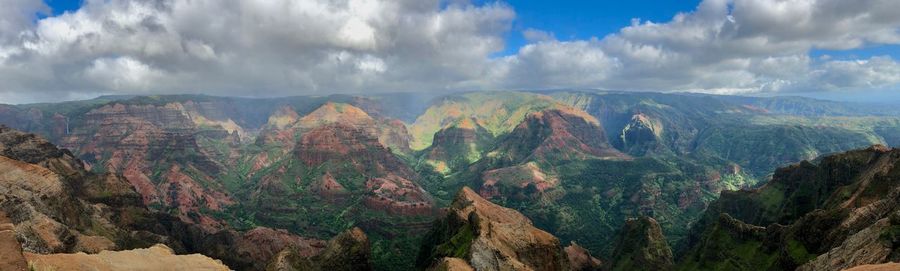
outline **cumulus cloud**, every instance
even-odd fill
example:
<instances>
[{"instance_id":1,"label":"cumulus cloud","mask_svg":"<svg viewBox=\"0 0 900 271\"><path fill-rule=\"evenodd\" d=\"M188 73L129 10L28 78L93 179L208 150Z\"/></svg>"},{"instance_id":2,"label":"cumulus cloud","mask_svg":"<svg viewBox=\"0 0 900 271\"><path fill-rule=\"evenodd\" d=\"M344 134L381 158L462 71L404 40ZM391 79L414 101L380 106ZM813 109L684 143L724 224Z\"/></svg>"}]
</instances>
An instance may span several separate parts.
<instances>
[{"instance_id":1,"label":"cumulus cloud","mask_svg":"<svg viewBox=\"0 0 900 271\"><path fill-rule=\"evenodd\" d=\"M203 93L250 96L437 89L452 89L468 84L485 73L488 56L504 49L504 33L508 32L516 13L503 3L473 4L465 2L443 3L437 0L306 0L302 1L280 0L252 1L224 0L88 0L78 11L40 20L12 18L3 22L3 35L11 37L0 45L0 81L11 83L0 86L0 93L13 93L32 92L65 94L70 93ZM19 13L31 15L36 7L20 4ZM32 3L36 1L9 0Z\"/></svg>"},{"instance_id":2,"label":"cumulus cloud","mask_svg":"<svg viewBox=\"0 0 900 271\"><path fill-rule=\"evenodd\" d=\"M516 55L503 58L495 61L488 80L495 80L487 84L506 88L527 89L536 86L547 88L591 87L601 84L608 79L608 75L619 69L621 65L617 59L609 57L599 48L597 40L561 42L554 40L549 40L526 45L520 49Z\"/></svg>"},{"instance_id":3,"label":"cumulus cloud","mask_svg":"<svg viewBox=\"0 0 900 271\"><path fill-rule=\"evenodd\" d=\"M818 69L812 72L810 83L823 89L879 89L900 84L900 64L889 57L875 57L865 60L841 61L831 61L824 64Z\"/></svg>"},{"instance_id":4,"label":"cumulus cloud","mask_svg":"<svg viewBox=\"0 0 900 271\"><path fill-rule=\"evenodd\" d=\"M695 10L675 15L669 22L634 21L616 33L586 40L557 40L551 32L530 28L521 33L530 42L511 55L498 57L516 14L512 6L502 3L475 4L469 1L408 0L87 0L79 11L37 20L35 13L48 11L46 5L34 0L4 0L4 9L0 10L0 83L0 102L78 97L96 93L206 93L222 95L261 96L387 91L444 91L482 89L600 88L630 90L693 91L719 93L740 93L884 89L897 88L898 63L892 58L844 59L810 58L811 49L844 50L887 44L900 44L900 0L703 0Z\"/></svg>"},{"instance_id":5,"label":"cumulus cloud","mask_svg":"<svg viewBox=\"0 0 900 271\"><path fill-rule=\"evenodd\" d=\"M550 41L557 40L554 33L541 30L530 28L523 31L522 34L525 39L531 42L535 42Z\"/></svg>"},{"instance_id":6,"label":"cumulus cloud","mask_svg":"<svg viewBox=\"0 0 900 271\"><path fill-rule=\"evenodd\" d=\"M29 28L39 13L46 14L51 10L42 1L26 0L4 0L0 2L3 7L0 11L0 43L13 38L23 30Z\"/></svg>"},{"instance_id":7,"label":"cumulus cloud","mask_svg":"<svg viewBox=\"0 0 900 271\"><path fill-rule=\"evenodd\" d=\"M669 22L662 23L634 21L632 25L604 38L600 46L607 54L619 60L623 68L603 84L609 88L633 89L686 90L723 93L801 90L793 87L813 87L807 82L812 76L837 66L810 60L808 53L814 49L853 49L872 44L900 44L900 17L894 16L892 11L900 10L900 1L782 0L705 0L693 12L678 14Z\"/></svg>"}]
</instances>

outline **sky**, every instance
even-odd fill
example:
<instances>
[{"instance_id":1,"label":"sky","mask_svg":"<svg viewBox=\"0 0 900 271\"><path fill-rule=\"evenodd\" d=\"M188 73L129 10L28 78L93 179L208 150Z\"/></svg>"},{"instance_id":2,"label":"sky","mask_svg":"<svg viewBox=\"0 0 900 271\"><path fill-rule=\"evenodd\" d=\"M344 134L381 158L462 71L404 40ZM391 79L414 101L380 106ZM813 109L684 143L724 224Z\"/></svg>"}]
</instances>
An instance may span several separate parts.
<instances>
[{"instance_id":1,"label":"sky","mask_svg":"<svg viewBox=\"0 0 900 271\"><path fill-rule=\"evenodd\" d=\"M873 101L900 100L900 41L900 0L639 0L621 1L347 0L0 0L0 103L24 103L84 99L107 94L172 94L195 93L228 96L273 96L422 91L441 92L480 90L598 89L632 91L693 92L763 96L796 95L839 100Z\"/></svg>"}]
</instances>

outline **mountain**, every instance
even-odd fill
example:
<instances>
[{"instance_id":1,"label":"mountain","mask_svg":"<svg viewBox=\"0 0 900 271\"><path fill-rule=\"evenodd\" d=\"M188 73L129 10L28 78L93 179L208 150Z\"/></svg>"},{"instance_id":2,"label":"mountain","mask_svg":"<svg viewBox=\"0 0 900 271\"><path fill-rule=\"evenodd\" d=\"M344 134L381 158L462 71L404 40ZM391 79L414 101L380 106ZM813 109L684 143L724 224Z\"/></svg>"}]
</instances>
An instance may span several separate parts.
<instances>
[{"instance_id":1,"label":"mountain","mask_svg":"<svg viewBox=\"0 0 900 271\"><path fill-rule=\"evenodd\" d=\"M759 189L724 193L709 209L694 229L694 236L688 239L679 268L685 270L759 270L763 269L840 270L863 264L876 264L896 261L900 246L895 232L900 221L900 191L898 185L900 158L900 150L875 145L874 147L824 157L815 164L806 162L779 169L769 183Z\"/></svg>"},{"instance_id":2,"label":"mountain","mask_svg":"<svg viewBox=\"0 0 900 271\"><path fill-rule=\"evenodd\" d=\"M435 100L426 111L416 118L409 128L412 140L410 144L413 150L420 150L432 145L434 134L450 124L466 119L472 119L488 131L495 137L510 132L530 113L560 105L560 103L547 96L520 92L473 92L464 94L450 95Z\"/></svg>"},{"instance_id":3,"label":"mountain","mask_svg":"<svg viewBox=\"0 0 900 271\"><path fill-rule=\"evenodd\" d=\"M511 132L500 139L495 148L485 154L484 158L473 164L468 170L481 173L479 192L482 196L491 198L511 196L523 193L541 193L559 185L555 169L558 164L573 161L581 161L589 159L610 160L621 160L631 158L611 147L603 135L603 131L598 121L584 112L572 109L550 109L530 114Z\"/></svg>"},{"instance_id":4,"label":"mountain","mask_svg":"<svg viewBox=\"0 0 900 271\"><path fill-rule=\"evenodd\" d=\"M355 127L373 137L377 138L382 145L389 147L400 153L409 153L409 136L404 125L399 121L388 118L373 116L353 105L341 103L327 102L315 110L302 117L289 106L281 107L271 116L258 137L258 144L266 144L279 143L287 148L292 147L296 140L296 136L317 127L329 124L341 124Z\"/></svg>"},{"instance_id":5,"label":"mountain","mask_svg":"<svg viewBox=\"0 0 900 271\"><path fill-rule=\"evenodd\" d=\"M498 160L502 164L518 164L529 161L533 161L542 164L551 164L559 161L584 160L589 158L604 159L623 159L628 158L610 145L598 120L584 112L576 109L566 108L562 109L552 109L531 113L508 135L498 143L497 147L488 153L487 157L492 160Z\"/></svg>"},{"instance_id":6,"label":"mountain","mask_svg":"<svg viewBox=\"0 0 900 271\"><path fill-rule=\"evenodd\" d=\"M378 258L393 257L392 263L378 262L383 265L394 265L393 261L411 261L402 257L404 253L414 253L408 244L414 241L417 232L424 232L423 228L437 213L436 204L431 194L421 186L419 173L411 168L402 157L409 147L391 148L392 144L407 145L406 127L401 124L377 115L372 115L351 104L327 102L305 115L301 115L288 108L279 109L267 122L254 144L243 147L243 157L222 178L241 204L221 213L231 224L251 226L257 224L269 225L323 238L329 238L345 230L350 226L358 226L370 234L376 251L386 251ZM406 239L396 237L405 235Z\"/></svg>"},{"instance_id":7,"label":"mountain","mask_svg":"<svg viewBox=\"0 0 900 271\"><path fill-rule=\"evenodd\" d=\"M449 173L461 170L470 164L479 160L482 156L492 144L494 140L493 135L476 120L471 118L464 118L449 124L434 134L432 144L423 151L423 159L439 173Z\"/></svg>"},{"instance_id":8,"label":"mountain","mask_svg":"<svg viewBox=\"0 0 900 271\"><path fill-rule=\"evenodd\" d=\"M736 163L752 176L764 176L782 165L815 158L821 155L864 147L874 144L891 144L887 140L892 140L891 127L897 127L894 115L882 116L857 114L849 117L838 108L830 112L828 106L816 106L819 113L812 116L791 111L777 110L762 110L754 105L757 99L740 97L680 94L560 91L545 93L564 103L587 112L598 119L603 126L613 146L631 155L660 157L674 155L688 158L704 164L719 164ZM766 101L806 101L810 103L832 104L805 98L785 97L781 98L770 98ZM834 102L848 108L853 105Z\"/></svg>"},{"instance_id":9,"label":"mountain","mask_svg":"<svg viewBox=\"0 0 900 271\"><path fill-rule=\"evenodd\" d=\"M364 208L392 214L429 215L435 210L430 195L415 182L417 174L378 140L373 119L360 109L352 106L329 103L299 119L294 126L302 128L288 157L272 163L268 168L262 168L252 177L260 179L253 196L260 208L288 212L304 209L284 200L293 198L316 199L319 203L307 202L335 211L347 208ZM336 213L322 212L318 215L330 216Z\"/></svg>"}]
</instances>

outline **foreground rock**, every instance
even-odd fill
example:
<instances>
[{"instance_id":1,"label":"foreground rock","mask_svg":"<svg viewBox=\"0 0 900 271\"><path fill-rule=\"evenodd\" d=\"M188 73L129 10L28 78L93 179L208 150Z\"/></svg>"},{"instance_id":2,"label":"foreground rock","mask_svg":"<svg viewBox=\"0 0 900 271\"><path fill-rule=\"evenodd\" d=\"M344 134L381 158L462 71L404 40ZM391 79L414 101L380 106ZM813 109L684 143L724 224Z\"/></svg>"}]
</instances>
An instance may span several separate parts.
<instances>
[{"instance_id":1,"label":"foreground rock","mask_svg":"<svg viewBox=\"0 0 900 271\"><path fill-rule=\"evenodd\" d=\"M868 265L864 265L858 266L848 269L845 270L848 271L889 271L900 270L900 263L885 263L887 264Z\"/></svg>"},{"instance_id":2,"label":"foreground rock","mask_svg":"<svg viewBox=\"0 0 900 271\"><path fill-rule=\"evenodd\" d=\"M426 270L433 271L474 271L475 269L470 266L465 260L458 258L451 258L443 258L437 262L434 266Z\"/></svg>"},{"instance_id":3,"label":"foreground rock","mask_svg":"<svg viewBox=\"0 0 900 271\"><path fill-rule=\"evenodd\" d=\"M571 270L576 271L591 271L600 270L603 263L598 259L593 257L590 252L578 245L573 242L568 246L564 250L569 261Z\"/></svg>"},{"instance_id":4,"label":"foreground rock","mask_svg":"<svg viewBox=\"0 0 900 271\"><path fill-rule=\"evenodd\" d=\"M712 204L690 239L679 268L683 270L766 270L837 271L861 265L900 261L900 150L875 145L871 148L827 156L815 164L806 162L779 169L768 184L758 190L723 193L722 197Z\"/></svg>"},{"instance_id":5,"label":"foreground rock","mask_svg":"<svg viewBox=\"0 0 900 271\"><path fill-rule=\"evenodd\" d=\"M157 270L202 270L207 271L224 270L231 270L220 261L199 254L183 255L175 255L172 249L162 244L158 244L146 249L138 249L123 251L103 251L97 254L78 253L74 254L50 254L46 255L29 253L24 254L33 270L57 270L80 271L102 271Z\"/></svg>"},{"instance_id":6,"label":"foreground rock","mask_svg":"<svg viewBox=\"0 0 900 271\"><path fill-rule=\"evenodd\" d=\"M277 254L265 269L269 271L298 271L302 270L315 271L361 271L372 270L370 245L367 236L358 228L354 228L333 238L324 249L319 251L299 250L296 248L288 248Z\"/></svg>"},{"instance_id":7,"label":"foreground rock","mask_svg":"<svg viewBox=\"0 0 900 271\"><path fill-rule=\"evenodd\" d=\"M13 224L8 219L1 211L0 213L0 270L19 271L25 271L28 267L27 262L24 256L21 246L17 240Z\"/></svg>"},{"instance_id":8,"label":"foreground rock","mask_svg":"<svg viewBox=\"0 0 900 271\"><path fill-rule=\"evenodd\" d=\"M529 219L514 210L502 207L485 200L468 187L464 187L453 201L446 217L436 222L431 232L426 236L417 261L419 268L434 267L439 270L466 270L460 259L476 270L568 270L568 262L558 239L552 235L534 227ZM448 257L458 259L444 259Z\"/></svg>"}]
</instances>

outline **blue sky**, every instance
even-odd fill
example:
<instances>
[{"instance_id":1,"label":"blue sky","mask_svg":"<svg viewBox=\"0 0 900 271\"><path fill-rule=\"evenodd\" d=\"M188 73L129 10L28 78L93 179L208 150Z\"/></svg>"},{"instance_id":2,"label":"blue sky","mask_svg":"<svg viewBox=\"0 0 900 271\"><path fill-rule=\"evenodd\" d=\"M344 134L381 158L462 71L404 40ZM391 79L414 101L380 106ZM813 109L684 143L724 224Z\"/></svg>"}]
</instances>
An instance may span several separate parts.
<instances>
[{"instance_id":1,"label":"blue sky","mask_svg":"<svg viewBox=\"0 0 900 271\"><path fill-rule=\"evenodd\" d=\"M694 0L642 0L614 1L608 0L586 1L551 1L529 0L512 0L507 2L517 12L517 17L507 38L508 46L504 55L514 54L521 46L527 43L521 33L525 30L531 28L554 33L557 39L562 40L589 39L593 37L601 38L607 34L614 33L623 27L630 25L632 18L638 18L644 21L663 22L671 20L673 16L679 12L692 11L700 1Z\"/></svg>"},{"instance_id":2,"label":"blue sky","mask_svg":"<svg viewBox=\"0 0 900 271\"><path fill-rule=\"evenodd\" d=\"M595 37L600 38L616 32L623 27L628 26L635 17L643 21L668 22L676 13L693 11L700 2L699 0L603 0L587 1L583 0L569 1L513 0L509 0L505 2L514 8L517 17L513 24L513 28L506 36L507 47L498 56L514 55L520 47L529 43L521 33L529 28L553 33L558 40L585 40ZM900 46L871 46L867 48L843 51L837 50L813 50L810 56L817 57L827 55L837 59L867 58L874 56L890 55L895 58L900 58ZM84 0L44 0L52 8L54 16L69 11L76 11ZM477 2L488 2L481 0Z\"/></svg>"},{"instance_id":3,"label":"blue sky","mask_svg":"<svg viewBox=\"0 0 900 271\"><path fill-rule=\"evenodd\" d=\"M73 11L78 9L81 5L83 1L81 0L45 0L45 2L51 7L53 11L53 15L58 15L63 13L67 11Z\"/></svg>"}]
</instances>

